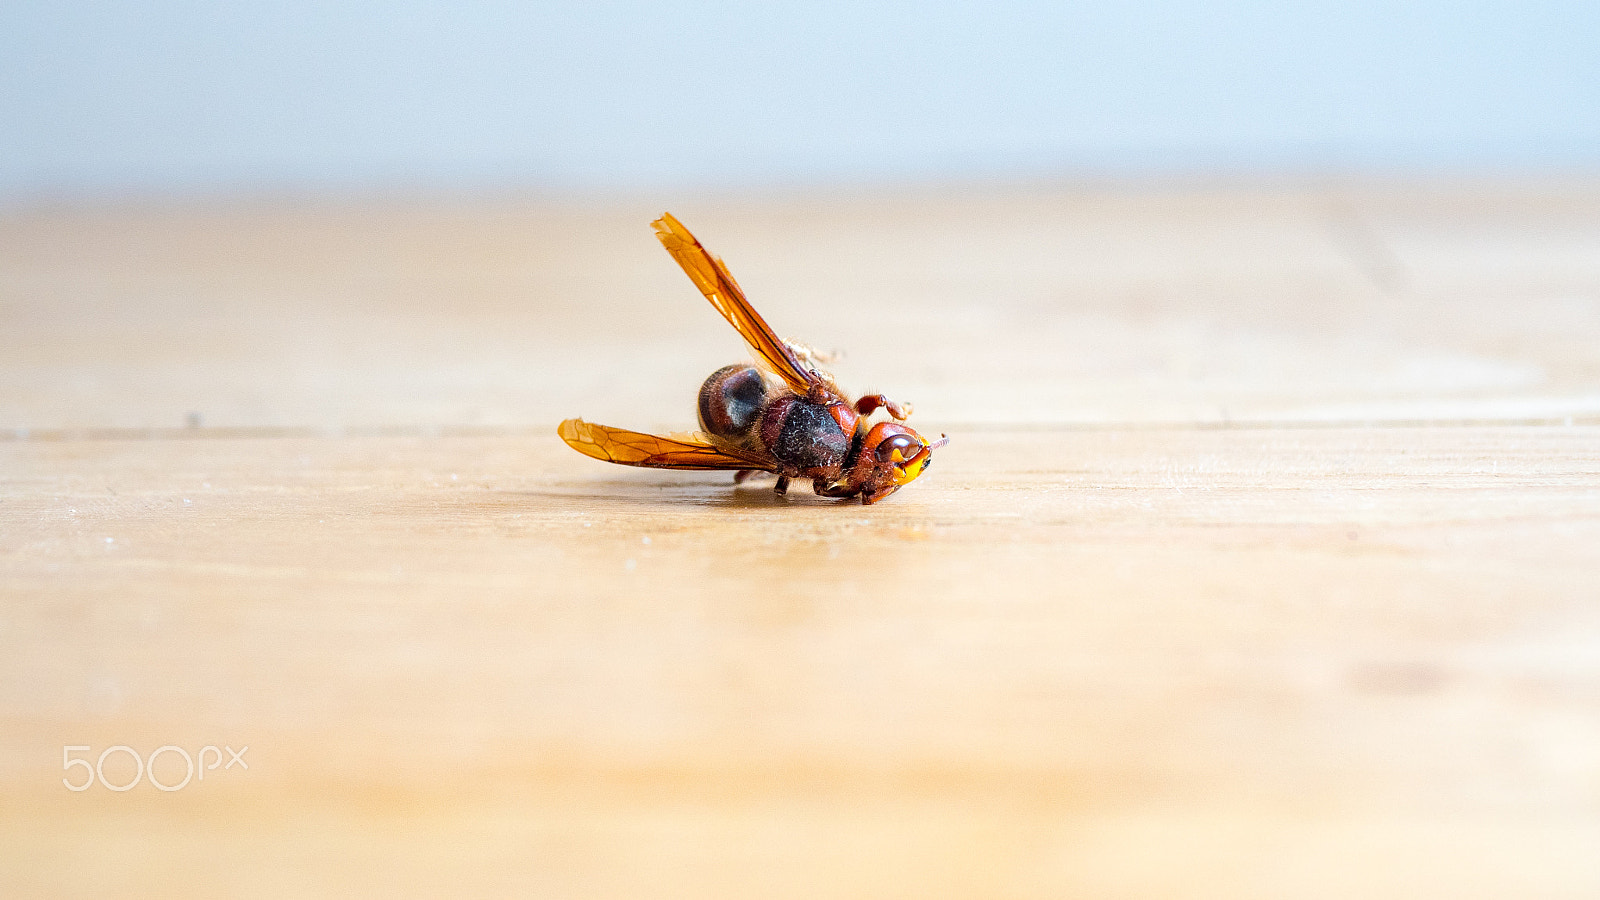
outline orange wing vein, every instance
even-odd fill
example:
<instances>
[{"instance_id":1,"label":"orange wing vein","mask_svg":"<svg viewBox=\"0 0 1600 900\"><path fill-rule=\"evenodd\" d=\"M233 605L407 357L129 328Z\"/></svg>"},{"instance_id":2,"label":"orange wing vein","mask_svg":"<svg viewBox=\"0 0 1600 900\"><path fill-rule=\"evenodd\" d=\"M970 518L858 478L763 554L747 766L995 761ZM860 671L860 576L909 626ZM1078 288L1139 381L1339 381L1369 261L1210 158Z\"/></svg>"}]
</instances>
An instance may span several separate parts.
<instances>
[{"instance_id":1,"label":"orange wing vein","mask_svg":"<svg viewBox=\"0 0 1600 900\"><path fill-rule=\"evenodd\" d=\"M558 435L572 448L592 458L624 465L668 469L693 470L734 470L747 469L772 470L776 462L753 454L743 455L694 439L660 437L587 422L580 419L568 419L559 424Z\"/></svg>"},{"instance_id":2,"label":"orange wing vein","mask_svg":"<svg viewBox=\"0 0 1600 900\"><path fill-rule=\"evenodd\" d=\"M829 381L804 365L789 346L779 338L751 305L721 259L714 256L670 213L652 223L659 240L709 301L745 339L760 359L796 393L816 401L830 398L843 399Z\"/></svg>"}]
</instances>

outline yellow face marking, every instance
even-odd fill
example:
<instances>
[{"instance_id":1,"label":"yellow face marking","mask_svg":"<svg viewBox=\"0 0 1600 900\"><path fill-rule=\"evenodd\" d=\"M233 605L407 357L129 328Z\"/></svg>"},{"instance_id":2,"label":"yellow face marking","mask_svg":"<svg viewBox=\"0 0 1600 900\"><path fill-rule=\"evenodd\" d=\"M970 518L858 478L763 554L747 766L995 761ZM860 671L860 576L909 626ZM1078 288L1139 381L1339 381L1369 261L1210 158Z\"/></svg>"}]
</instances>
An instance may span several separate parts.
<instances>
[{"instance_id":1,"label":"yellow face marking","mask_svg":"<svg viewBox=\"0 0 1600 900\"><path fill-rule=\"evenodd\" d=\"M918 477L923 469L932 457L925 444L913 457L909 463L903 463L903 455L898 449L892 453L891 458L896 464L892 476L892 483L898 487L903 486Z\"/></svg>"}]
</instances>

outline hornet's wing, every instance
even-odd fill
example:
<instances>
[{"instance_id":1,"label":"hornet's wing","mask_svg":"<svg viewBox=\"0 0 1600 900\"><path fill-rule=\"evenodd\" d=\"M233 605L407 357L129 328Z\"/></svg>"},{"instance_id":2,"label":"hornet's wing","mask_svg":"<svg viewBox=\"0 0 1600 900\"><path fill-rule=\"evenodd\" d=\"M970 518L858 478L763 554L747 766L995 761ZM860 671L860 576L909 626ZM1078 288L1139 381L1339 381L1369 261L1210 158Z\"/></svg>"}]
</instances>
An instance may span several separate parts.
<instances>
[{"instance_id":1,"label":"hornet's wing","mask_svg":"<svg viewBox=\"0 0 1600 900\"><path fill-rule=\"evenodd\" d=\"M659 240L711 303L745 339L766 367L783 379L792 391L815 402L823 402L830 399L844 400L831 380L807 367L788 344L778 337L751 305L721 259L714 256L671 214L667 213L653 223Z\"/></svg>"},{"instance_id":2,"label":"hornet's wing","mask_svg":"<svg viewBox=\"0 0 1600 900\"><path fill-rule=\"evenodd\" d=\"M613 427L589 423L579 419L570 419L559 424L558 435L572 448L590 457L618 464L643 467L686 470L775 470L777 460L751 453L740 454L693 438L672 438L649 435Z\"/></svg>"}]
</instances>

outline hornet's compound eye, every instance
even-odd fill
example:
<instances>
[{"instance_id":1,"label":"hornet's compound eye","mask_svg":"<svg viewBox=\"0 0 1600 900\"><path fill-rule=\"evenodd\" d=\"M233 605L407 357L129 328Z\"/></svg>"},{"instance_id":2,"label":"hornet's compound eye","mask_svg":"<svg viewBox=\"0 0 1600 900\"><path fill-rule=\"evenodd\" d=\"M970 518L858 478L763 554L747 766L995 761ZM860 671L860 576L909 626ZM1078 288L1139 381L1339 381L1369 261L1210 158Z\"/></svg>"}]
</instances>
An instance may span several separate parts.
<instances>
[{"instance_id":1,"label":"hornet's compound eye","mask_svg":"<svg viewBox=\"0 0 1600 900\"><path fill-rule=\"evenodd\" d=\"M877 458L880 463L902 463L913 456L922 447L923 443L919 438L909 434L897 434L879 443L875 452ZM894 456L897 451L900 457L897 461Z\"/></svg>"}]
</instances>

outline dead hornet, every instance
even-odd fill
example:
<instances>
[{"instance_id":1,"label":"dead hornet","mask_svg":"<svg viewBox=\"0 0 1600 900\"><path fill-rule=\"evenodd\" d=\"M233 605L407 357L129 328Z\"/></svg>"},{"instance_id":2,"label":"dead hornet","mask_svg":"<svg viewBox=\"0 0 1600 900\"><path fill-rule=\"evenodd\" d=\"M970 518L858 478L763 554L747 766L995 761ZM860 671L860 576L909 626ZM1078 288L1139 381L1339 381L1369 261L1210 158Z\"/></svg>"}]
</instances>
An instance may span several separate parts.
<instances>
[{"instance_id":1,"label":"dead hornet","mask_svg":"<svg viewBox=\"0 0 1600 900\"><path fill-rule=\"evenodd\" d=\"M785 494L792 478L811 478L816 495L874 503L902 488L927 470L934 450L947 444L947 436L931 442L901 423L911 414L912 407L873 393L852 401L841 391L830 374L815 367L818 353L780 339L751 305L721 259L714 256L675 218L667 213L653 224L658 238L709 301L747 341L761 366L733 364L713 372L698 391L698 418L702 431L696 435L661 437L570 419L561 423L557 432L569 446L590 457L622 465L679 470L734 470L736 483L759 471L777 474L776 493ZM873 413L881 409L894 421L869 421Z\"/></svg>"}]
</instances>

